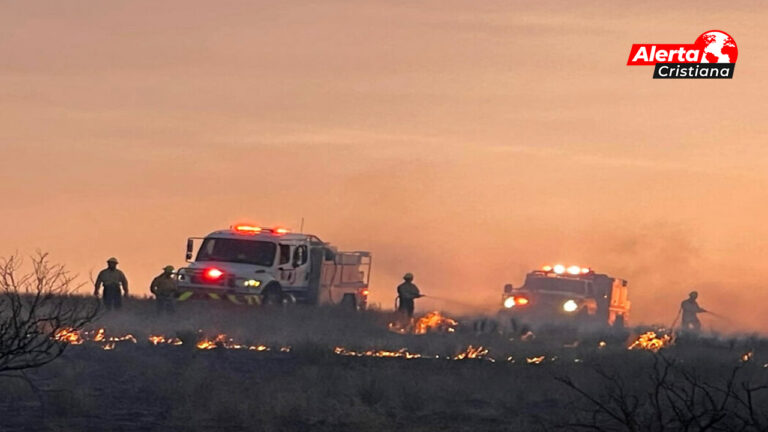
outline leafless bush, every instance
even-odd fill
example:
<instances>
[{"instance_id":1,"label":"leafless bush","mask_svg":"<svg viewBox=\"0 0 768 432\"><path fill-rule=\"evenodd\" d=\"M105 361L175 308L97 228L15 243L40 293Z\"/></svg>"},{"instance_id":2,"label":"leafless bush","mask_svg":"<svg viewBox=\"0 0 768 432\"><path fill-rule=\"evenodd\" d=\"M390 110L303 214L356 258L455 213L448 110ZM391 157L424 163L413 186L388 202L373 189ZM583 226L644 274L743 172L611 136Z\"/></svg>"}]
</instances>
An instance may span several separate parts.
<instances>
[{"instance_id":1,"label":"leafless bush","mask_svg":"<svg viewBox=\"0 0 768 432\"><path fill-rule=\"evenodd\" d=\"M0 259L0 373L34 368L47 364L61 355L68 344L56 338L57 332L63 329L78 330L94 319L98 311L98 303L96 299L73 295L80 286L76 282L76 276L70 273L63 265L50 263L47 253L38 252L30 258L32 268L26 273L22 271L23 261L18 255Z\"/></svg>"},{"instance_id":2,"label":"leafless bush","mask_svg":"<svg viewBox=\"0 0 768 432\"><path fill-rule=\"evenodd\" d=\"M609 373L602 367L593 368L594 376L590 377L590 382L583 381L578 383L569 377L559 377L558 380L576 393L578 397L574 419L566 425L570 428L578 430L613 431L768 431L768 414L764 409L768 400L768 386L764 377L758 379L764 383L752 383L746 372L750 365L745 363L725 369L721 373L705 377L692 367L684 365L661 354L654 354L654 361L650 367L633 368L631 375L614 371Z\"/></svg>"}]
</instances>

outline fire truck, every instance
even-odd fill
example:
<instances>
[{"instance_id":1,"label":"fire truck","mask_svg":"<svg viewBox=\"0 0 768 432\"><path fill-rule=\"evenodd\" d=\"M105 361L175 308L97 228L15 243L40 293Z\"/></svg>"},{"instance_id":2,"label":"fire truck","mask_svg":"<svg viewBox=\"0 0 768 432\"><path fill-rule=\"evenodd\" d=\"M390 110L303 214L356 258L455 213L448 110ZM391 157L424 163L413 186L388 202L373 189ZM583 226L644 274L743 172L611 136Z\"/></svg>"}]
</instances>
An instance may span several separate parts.
<instances>
[{"instance_id":1,"label":"fire truck","mask_svg":"<svg viewBox=\"0 0 768 432\"><path fill-rule=\"evenodd\" d=\"M192 237L187 240L186 259L188 266L179 269L177 273L178 288L177 301L184 301L198 299L227 301L238 304L249 305L299 303L312 304L340 304L357 309L364 309L367 305L372 257L368 251L341 251L312 234L292 233L287 229L278 227L270 228L252 225L238 224L227 229L213 232L204 237Z\"/></svg>"},{"instance_id":2,"label":"fire truck","mask_svg":"<svg viewBox=\"0 0 768 432\"><path fill-rule=\"evenodd\" d=\"M524 284L516 289L510 284L505 285L502 301L502 311L520 320L538 324L570 322L581 323L591 323L610 326L623 327L628 323L630 304L627 298L627 281L603 274L595 273L592 269L578 266L567 266L560 264L552 266L545 266L541 269L527 273Z\"/></svg>"}]
</instances>

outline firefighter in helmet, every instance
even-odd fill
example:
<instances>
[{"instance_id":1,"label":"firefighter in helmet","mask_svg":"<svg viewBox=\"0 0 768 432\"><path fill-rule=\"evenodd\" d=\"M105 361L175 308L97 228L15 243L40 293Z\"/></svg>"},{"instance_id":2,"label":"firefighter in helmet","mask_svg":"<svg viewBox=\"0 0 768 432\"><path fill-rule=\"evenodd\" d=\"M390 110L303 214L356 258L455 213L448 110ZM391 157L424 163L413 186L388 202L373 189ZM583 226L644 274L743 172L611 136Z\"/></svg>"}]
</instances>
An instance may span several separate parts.
<instances>
[{"instance_id":1,"label":"firefighter in helmet","mask_svg":"<svg viewBox=\"0 0 768 432\"><path fill-rule=\"evenodd\" d=\"M100 271L95 282L95 286L94 295L98 297L101 286L103 286L103 302L107 310L120 309L122 305L122 301L121 288L125 296L128 296L128 283L126 277L122 271L117 268L118 260L112 257L107 260L107 268Z\"/></svg>"},{"instance_id":2,"label":"firefighter in helmet","mask_svg":"<svg viewBox=\"0 0 768 432\"><path fill-rule=\"evenodd\" d=\"M151 293L155 295L157 308L158 313L168 312L170 313L174 312L174 295L177 290L177 281L173 274L174 268L173 266L169 265L163 268L163 273L154 278L150 286Z\"/></svg>"},{"instance_id":3,"label":"firefighter in helmet","mask_svg":"<svg viewBox=\"0 0 768 432\"><path fill-rule=\"evenodd\" d=\"M402 313L410 319L414 313L414 300L417 298L422 297L417 286L412 282L414 277L412 273L407 273L403 276L404 282L397 287L399 302L398 311Z\"/></svg>"},{"instance_id":4,"label":"firefighter in helmet","mask_svg":"<svg viewBox=\"0 0 768 432\"><path fill-rule=\"evenodd\" d=\"M701 323L697 315L700 313L706 313L707 311L699 306L697 302L698 292L693 290L689 295L689 298L685 300L681 303L682 319L682 327L686 330L692 330L698 332L701 328Z\"/></svg>"}]
</instances>

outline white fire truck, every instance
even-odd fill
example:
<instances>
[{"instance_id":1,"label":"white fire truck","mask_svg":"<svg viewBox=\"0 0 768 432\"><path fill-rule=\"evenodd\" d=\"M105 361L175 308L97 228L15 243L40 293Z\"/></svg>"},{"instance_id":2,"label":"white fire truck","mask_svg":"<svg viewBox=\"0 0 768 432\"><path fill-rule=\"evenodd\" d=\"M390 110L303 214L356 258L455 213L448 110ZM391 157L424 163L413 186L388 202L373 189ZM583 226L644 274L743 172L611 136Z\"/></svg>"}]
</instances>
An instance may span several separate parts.
<instances>
[{"instance_id":1,"label":"white fire truck","mask_svg":"<svg viewBox=\"0 0 768 432\"><path fill-rule=\"evenodd\" d=\"M284 228L270 228L240 224L225 230L215 231L204 237L192 237L187 240L186 259L189 265L179 270L177 276L179 289L177 293L178 302L196 299L229 301L233 303L251 305L292 303L321 304L341 304L358 309L366 308L367 302L372 258L370 253L365 251L342 252L313 235L292 233Z\"/></svg>"},{"instance_id":2,"label":"white fire truck","mask_svg":"<svg viewBox=\"0 0 768 432\"><path fill-rule=\"evenodd\" d=\"M540 270L535 270L527 274L525 282L521 287L515 288L510 284L505 286L502 300L503 311L515 318L533 323L543 323L571 321L621 327L628 323L630 304L627 298L627 281L602 274L595 273L592 269L558 264L553 266L545 266Z\"/></svg>"}]
</instances>

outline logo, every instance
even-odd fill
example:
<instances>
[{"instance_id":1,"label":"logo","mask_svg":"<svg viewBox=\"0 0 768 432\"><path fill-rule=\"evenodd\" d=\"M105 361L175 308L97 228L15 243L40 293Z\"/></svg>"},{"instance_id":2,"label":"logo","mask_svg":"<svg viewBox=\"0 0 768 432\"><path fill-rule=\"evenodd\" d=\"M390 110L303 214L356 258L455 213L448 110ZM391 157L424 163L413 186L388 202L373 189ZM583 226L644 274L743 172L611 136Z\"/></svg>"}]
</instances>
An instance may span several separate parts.
<instances>
[{"instance_id":1,"label":"logo","mask_svg":"<svg viewBox=\"0 0 768 432\"><path fill-rule=\"evenodd\" d=\"M738 48L733 38L728 34L719 30L711 30L702 34L691 44L633 44L627 62L628 66L654 66L653 79L732 79L738 54Z\"/></svg>"}]
</instances>

